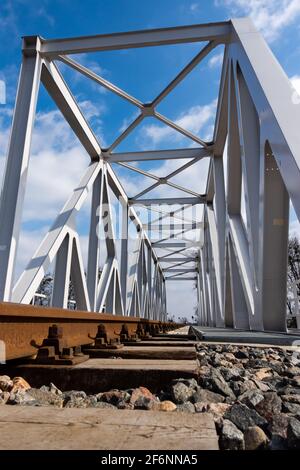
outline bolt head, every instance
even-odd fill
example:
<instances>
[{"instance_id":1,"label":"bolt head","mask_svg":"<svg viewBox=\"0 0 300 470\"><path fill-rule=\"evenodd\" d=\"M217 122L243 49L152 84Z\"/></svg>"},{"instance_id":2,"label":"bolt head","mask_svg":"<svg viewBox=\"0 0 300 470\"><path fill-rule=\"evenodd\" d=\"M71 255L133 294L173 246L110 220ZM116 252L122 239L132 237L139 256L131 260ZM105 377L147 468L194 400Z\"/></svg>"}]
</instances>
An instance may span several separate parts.
<instances>
[{"instance_id":1,"label":"bolt head","mask_svg":"<svg viewBox=\"0 0 300 470\"><path fill-rule=\"evenodd\" d=\"M63 334L63 328L57 325L52 325L49 329L48 338L62 338Z\"/></svg>"}]
</instances>

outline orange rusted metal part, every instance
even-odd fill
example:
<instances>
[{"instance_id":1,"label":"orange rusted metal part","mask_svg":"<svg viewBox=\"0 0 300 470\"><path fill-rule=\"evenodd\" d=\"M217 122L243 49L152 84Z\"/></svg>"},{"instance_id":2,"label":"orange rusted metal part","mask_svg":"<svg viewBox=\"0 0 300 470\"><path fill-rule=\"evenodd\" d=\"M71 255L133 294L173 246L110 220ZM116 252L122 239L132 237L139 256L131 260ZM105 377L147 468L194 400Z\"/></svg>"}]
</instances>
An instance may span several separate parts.
<instances>
[{"instance_id":1,"label":"orange rusted metal part","mask_svg":"<svg viewBox=\"0 0 300 470\"><path fill-rule=\"evenodd\" d=\"M177 326L175 323L163 323L136 317L117 316L109 314L103 314L83 311L46 307L0 302L0 340L4 342L6 353L6 360L16 359L33 356L37 354L38 349L42 344L44 339L48 337L49 327L55 324L62 327L65 347L72 347L84 345L92 345L97 334L99 324L105 324L106 333L109 340L119 339L124 323L130 336L134 336L139 329L138 326L140 323L144 331L153 329L155 332L173 328Z\"/></svg>"}]
</instances>

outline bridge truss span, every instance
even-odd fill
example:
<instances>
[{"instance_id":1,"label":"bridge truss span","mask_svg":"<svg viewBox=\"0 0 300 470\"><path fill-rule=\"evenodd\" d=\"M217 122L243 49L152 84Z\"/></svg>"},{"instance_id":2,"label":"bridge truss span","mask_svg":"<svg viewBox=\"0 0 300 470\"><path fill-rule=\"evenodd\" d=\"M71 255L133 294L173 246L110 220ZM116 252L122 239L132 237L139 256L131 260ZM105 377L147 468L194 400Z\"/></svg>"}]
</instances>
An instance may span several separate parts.
<instances>
[{"instance_id":1,"label":"bridge truss span","mask_svg":"<svg viewBox=\"0 0 300 470\"><path fill-rule=\"evenodd\" d=\"M0 301L30 304L51 263L55 261L52 307L67 308L70 278L74 289L77 309L165 321L167 313L166 300L166 281L193 281L197 287L197 308L200 325L251 329L286 331L287 257L290 201L299 219L300 215L300 107L289 81L262 37L247 17L226 22L75 38L49 40L36 36L23 38L23 57L0 205L0 238ZM19 279L14 284L14 273L30 154L30 147L40 82L41 82L90 157L86 170ZM199 52L150 103L144 103L74 59L75 54L191 43L199 43ZM225 46L213 138L210 142L158 111L158 105L219 45ZM102 147L67 85L59 68L61 63L136 107L137 114L107 149ZM149 116L188 139L191 144L188 148L119 152L117 147ZM189 188L184 178L178 183L172 180L203 159L210 159L205 193ZM90 225L87 266L84 266L76 221L77 215L89 194L91 198ZM114 170L115 166L150 179L152 183L129 198ZM164 162L168 160L182 162L175 170L163 175L143 169L140 164L147 161ZM117 200L122 212L118 227L121 235L117 241L112 211L112 193ZM164 187L179 191L180 197L150 197L149 193ZM157 216L144 221L138 213L138 206ZM105 245L107 257L103 267L99 263L99 251L101 244ZM129 238L129 224L135 227L134 241ZM155 232L160 236L154 240L151 234Z\"/></svg>"}]
</instances>

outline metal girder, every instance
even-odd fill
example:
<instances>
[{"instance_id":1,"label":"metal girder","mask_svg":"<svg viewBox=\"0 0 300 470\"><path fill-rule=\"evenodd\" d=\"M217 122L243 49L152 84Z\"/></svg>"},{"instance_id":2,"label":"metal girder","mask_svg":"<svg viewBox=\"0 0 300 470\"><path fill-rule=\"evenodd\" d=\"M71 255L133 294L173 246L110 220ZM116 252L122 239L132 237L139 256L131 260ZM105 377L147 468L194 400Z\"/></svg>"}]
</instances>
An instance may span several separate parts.
<instances>
[{"instance_id":1,"label":"metal girder","mask_svg":"<svg viewBox=\"0 0 300 470\"><path fill-rule=\"evenodd\" d=\"M213 139L214 143L214 154L218 156L222 156L224 151L225 143L228 131L228 74L228 47L226 46L225 48L222 67L221 79L219 91L217 110L215 123L214 130L214 135Z\"/></svg>"},{"instance_id":2,"label":"metal girder","mask_svg":"<svg viewBox=\"0 0 300 470\"><path fill-rule=\"evenodd\" d=\"M146 228L151 229L151 231L155 231L162 230L172 231L172 232L176 230L182 229L182 225L180 224L175 224L171 227L170 228L170 224L155 225L151 224L143 224L143 226L146 230ZM199 228L202 228L204 224L201 222L196 223L196 222L192 224L190 224L184 223L183 226L185 231L192 230Z\"/></svg>"},{"instance_id":3,"label":"metal girder","mask_svg":"<svg viewBox=\"0 0 300 470\"><path fill-rule=\"evenodd\" d=\"M174 262L181 262L181 261L185 263L192 262L193 262L198 258L190 257L185 258L183 257L176 257L170 258L160 257L158 258L160 262L169 262L167 263Z\"/></svg>"},{"instance_id":4,"label":"metal girder","mask_svg":"<svg viewBox=\"0 0 300 470\"><path fill-rule=\"evenodd\" d=\"M205 196L200 196L198 197L168 198L163 198L141 199L129 199L129 205L140 205L144 206L161 205L182 205L189 204L187 205L204 204L205 202Z\"/></svg>"},{"instance_id":5,"label":"metal girder","mask_svg":"<svg viewBox=\"0 0 300 470\"><path fill-rule=\"evenodd\" d=\"M155 150L151 151L135 152L111 153L103 152L104 157L107 158L110 163L127 162L138 161L161 160L171 160L176 159L197 158L199 159L211 156L212 150L205 148L188 148L186 149L164 150Z\"/></svg>"},{"instance_id":6,"label":"metal girder","mask_svg":"<svg viewBox=\"0 0 300 470\"><path fill-rule=\"evenodd\" d=\"M195 242L159 242L161 241L152 243L152 246L154 246L157 248L186 248L196 246L199 244Z\"/></svg>"},{"instance_id":7,"label":"metal girder","mask_svg":"<svg viewBox=\"0 0 300 470\"><path fill-rule=\"evenodd\" d=\"M168 270L172 268L185 267L187 266L185 265L190 263L190 261L186 261L184 262L180 262L173 264L168 265L164 267L163 266L163 270ZM192 268L190 265L188 268L192 269ZM195 260L193 262L195 265ZM194 268L195 270L195 267Z\"/></svg>"},{"instance_id":8,"label":"metal girder","mask_svg":"<svg viewBox=\"0 0 300 470\"><path fill-rule=\"evenodd\" d=\"M188 257L188 255L184 253L188 248L189 247L184 247L178 250L173 251L168 249L166 246L165 250L169 252L163 256L160 256L160 260L165 260L169 259L169 257L174 255L181 254L183 258L184 259Z\"/></svg>"},{"instance_id":9,"label":"metal girder","mask_svg":"<svg viewBox=\"0 0 300 470\"><path fill-rule=\"evenodd\" d=\"M186 273L195 272L195 268L177 268L169 267L167 268L163 268L164 273L165 272L172 273Z\"/></svg>"},{"instance_id":10,"label":"metal girder","mask_svg":"<svg viewBox=\"0 0 300 470\"><path fill-rule=\"evenodd\" d=\"M116 50L141 47L166 45L192 42L216 40L220 42L226 42L231 31L231 27L229 22L215 23L175 27L171 28L149 29L149 30L120 33L73 38L48 40L41 38L41 46L40 48L41 54L52 57L64 54L75 54L100 51L109 50Z\"/></svg>"}]
</instances>

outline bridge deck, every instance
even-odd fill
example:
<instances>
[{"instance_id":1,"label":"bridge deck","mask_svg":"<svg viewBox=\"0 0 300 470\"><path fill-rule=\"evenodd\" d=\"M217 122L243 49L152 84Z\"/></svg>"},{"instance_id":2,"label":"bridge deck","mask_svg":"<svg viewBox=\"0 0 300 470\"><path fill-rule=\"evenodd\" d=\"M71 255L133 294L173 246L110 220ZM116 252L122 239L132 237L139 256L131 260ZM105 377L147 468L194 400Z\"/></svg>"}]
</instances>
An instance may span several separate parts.
<instances>
[{"instance_id":1,"label":"bridge deck","mask_svg":"<svg viewBox=\"0 0 300 470\"><path fill-rule=\"evenodd\" d=\"M221 328L198 326L200 327L192 327L197 334L198 338L203 341L216 342L243 343L254 344L289 346L300 346L300 331L296 333L295 331L288 333L267 332L249 331L226 328Z\"/></svg>"}]
</instances>

